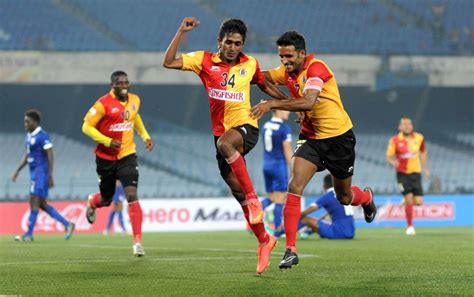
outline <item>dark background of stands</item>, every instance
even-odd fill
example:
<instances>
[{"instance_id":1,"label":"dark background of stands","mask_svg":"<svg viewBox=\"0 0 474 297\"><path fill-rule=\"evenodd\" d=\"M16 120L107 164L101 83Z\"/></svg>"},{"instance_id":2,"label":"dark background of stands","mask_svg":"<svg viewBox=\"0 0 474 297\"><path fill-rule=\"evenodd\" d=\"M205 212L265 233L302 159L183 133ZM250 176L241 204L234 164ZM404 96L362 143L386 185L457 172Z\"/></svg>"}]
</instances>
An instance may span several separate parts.
<instances>
[{"instance_id":1,"label":"dark background of stands","mask_svg":"<svg viewBox=\"0 0 474 297\"><path fill-rule=\"evenodd\" d=\"M379 92L373 92L367 88L359 87L341 87L342 101L353 120L356 132L370 133L379 132L396 132L399 118L405 114L413 118L416 129L424 132L431 141L438 141L450 146L446 139L450 134L463 132L472 133L474 104L474 92L472 88L400 88ZM7 112L3 112L0 132L23 132L22 120L24 111L29 108L38 108L43 114L44 119L42 124L49 132L56 132L83 141L89 141L81 132L81 128L83 116L96 100L108 91L108 85L16 85L5 84L0 86L0 99L2 106L7 106ZM203 86L177 85L134 85L131 91L138 94L142 100L141 113L146 117L162 120L182 127L211 133L208 104ZM252 98L253 104L265 97L258 89L252 88ZM298 126L293 123L293 130L297 132ZM451 146L455 146L456 142L452 142Z\"/></svg>"}]
</instances>

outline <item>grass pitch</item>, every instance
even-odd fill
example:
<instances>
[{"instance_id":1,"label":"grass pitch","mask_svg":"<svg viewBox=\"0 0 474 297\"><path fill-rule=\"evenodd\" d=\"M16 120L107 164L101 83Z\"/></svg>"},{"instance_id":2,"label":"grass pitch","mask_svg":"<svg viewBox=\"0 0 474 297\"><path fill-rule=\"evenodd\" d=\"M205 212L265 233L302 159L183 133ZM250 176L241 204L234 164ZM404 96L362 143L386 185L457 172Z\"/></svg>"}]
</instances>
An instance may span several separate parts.
<instances>
[{"instance_id":1,"label":"grass pitch","mask_svg":"<svg viewBox=\"0 0 474 297\"><path fill-rule=\"evenodd\" d=\"M300 265L290 270L282 272L278 270L278 263L283 253L284 239L280 239L271 259L271 265L263 276L255 277L256 259L256 240L245 232L167 233L144 234L142 241L147 255L142 258L132 257L131 236L76 235L67 243L60 236L37 235L34 242L13 242L13 236L0 236L0 295L129 296L315 296L326 295L349 296L369 296L380 295L393 296L474 295L474 228L417 228L417 235L413 237L405 236L403 228L382 229L358 229L356 239L349 241L332 241L320 239L313 235L308 241L298 240Z\"/></svg>"}]
</instances>

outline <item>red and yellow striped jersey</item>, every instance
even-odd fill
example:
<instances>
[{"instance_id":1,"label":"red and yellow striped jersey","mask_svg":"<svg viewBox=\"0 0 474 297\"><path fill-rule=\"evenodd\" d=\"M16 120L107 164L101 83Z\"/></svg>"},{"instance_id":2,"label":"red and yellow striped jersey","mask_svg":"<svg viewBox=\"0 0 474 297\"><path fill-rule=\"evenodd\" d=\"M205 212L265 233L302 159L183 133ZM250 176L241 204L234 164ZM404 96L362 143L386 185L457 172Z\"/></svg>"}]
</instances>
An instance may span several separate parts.
<instances>
[{"instance_id":1,"label":"red and yellow striped jersey","mask_svg":"<svg viewBox=\"0 0 474 297\"><path fill-rule=\"evenodd\" d=\"M314 54L310 54L306 58L303 68L298 75L290 75L283 65L268 71L275 84L286 85L291 95L296 98L302 98L306 89L314 88L320 90L319 98L320 102L314 105L312 110L306 112L306 116L301 128L301 134L310 139L323 139L341 135L348 131L353 126L350 118L343 106L334 74L324 61L314 58ZM324 83L322 89L318 88L316 81Z\"/></svg>"},{"instance_id":2,"label":"red and yellow striped jersey","mask_svg":"<svg viewBox=\"0 0 474 297\"><path fill-rule=\"evenodd\" d=\"M230 129L241 125L248 124L258 128L257 121L249 116L251 104L250 99L250 84L263 84L265 78L261 72L259 66L258 61L254 58L241 53L238 64L232 66L221 61L219 55L204 51L196 51L182 55L183 63L182 70L191 71L195 72L200 77L208 95L213 133L216 136L220 136Z\"/></svg>"},{"instance_id":3,"label":"red and yellow striped jersey","mask_svg":"<svg viewBox=\"0 0 474 297\"><path fill-rule=\"evenodd\" d=\"M140 99L136 94L129 93L127 102L122 102L117 99L112 91L98 99L86 115L84 119L85 124L96 128L100 133L97 137L99 142L96 148L96 155L101 158L108 160L118 160L136 152L136 146L134 140L134 128L139 134L145 140L150 138L138 113L140 106ZM109 147L112 139L122 141L121 147L117 150Z\"/></svg>"},{"instance_id":4,"label":"red and yellow striped jersey","mask_svg":"<svg viewBox=\"0 0 474 297\"><path fill-rule=\"evenodd\" d=\"M415 132L411 133L407 138L401 131L398 135L394 136L389 140L386 155L390 158L395 155L399 162L399 164L395 171L406 174L417 173L421 173L420 152L425 152L425 144L424 137L422 134Z\"/></svg>"}]
</instances>

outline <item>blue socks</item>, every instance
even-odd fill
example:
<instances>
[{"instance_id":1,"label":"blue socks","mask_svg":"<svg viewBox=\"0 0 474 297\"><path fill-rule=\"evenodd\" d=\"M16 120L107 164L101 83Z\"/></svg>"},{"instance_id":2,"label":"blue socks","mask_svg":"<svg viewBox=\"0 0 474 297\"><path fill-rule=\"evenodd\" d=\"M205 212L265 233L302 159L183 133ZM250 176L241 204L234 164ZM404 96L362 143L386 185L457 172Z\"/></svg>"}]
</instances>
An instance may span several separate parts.
<instances>
[{"instance_id":1,"label":"blue socks","mask_svg":"<svg viewBox=\"0 0 474 297\"><path fill-rule=\"evenodd\" d=\"M116 213L118 216L119 223L123 231L125 232L126 230L124 222L123 215L122 211L117 212L113 211L111 211L108 222L106 228L107 231L111 231L110 230L112 226L115 215Z\"/></svg>"},{"instance_id":2,"label":"blue socks","mask_svg":"<svg viewBox=\"0 0 474 297\"><path fill-rule=\"evenodd\" d=\"M121 211L119 212L118 213L118 217L120 225L121 226L123 231L125 232L126 230L124 222L123 215L122 211Z\"/></svg>"},{"instance_id":3,"label":"blue socks","mask_svg":"<svg viewBox=\"0 0 474 297\"><path fill-rule=\"evenodd\" d=\"M272 201L268 198L264 198L261 202L263 210L265 210L268 206L272 204Z\"/></svg>"},{"instance_id":4,"label":"blue socks","mask_svg":"<svg viewBox=\"0 0 474 297\"><path fill-rule=\"evenodd\" d=\"M274 220L275 230L278 230L282 223L283 213L283 207L284 205L280 203L275 203L274 208L274 212L273 210L274 216Z\"/></svg>"},{"instance_id":5,"label":"blue socks","mask_svg":"<svg viewBox=\"0 0 474 297\"><path fill-rule=\"evenodd\" d=\"M110 213L108 222L106 226L106 230L109 231L110 231L114 218L115 214L115 211L111 211L111 213Z\"/></svg>"},{"instance_id":6,"label":"blue socks","mask_svg":"<svg viewBox=\"0 0 474 297\"><path fill-rule=\"evenodd\" d=\"M38 209L35 210L31 209L30 208L30 213L29 220L28 229L26 233L27 235L32 236L33 234L34 229L38 214Z\"/></svg>"},{"instance_id":7,"label":"blue socks","mask_svg":"<svg viewBox=\"0 0 474 297\"><path fill-rule=\"evenodd\" d=\"M47 207L46 211L51 217L60 222L66 227L68 227L70 223L60 214L56 211L56 209L49 205L48 204L48 209Z\"/></svg>"}]
</instances>

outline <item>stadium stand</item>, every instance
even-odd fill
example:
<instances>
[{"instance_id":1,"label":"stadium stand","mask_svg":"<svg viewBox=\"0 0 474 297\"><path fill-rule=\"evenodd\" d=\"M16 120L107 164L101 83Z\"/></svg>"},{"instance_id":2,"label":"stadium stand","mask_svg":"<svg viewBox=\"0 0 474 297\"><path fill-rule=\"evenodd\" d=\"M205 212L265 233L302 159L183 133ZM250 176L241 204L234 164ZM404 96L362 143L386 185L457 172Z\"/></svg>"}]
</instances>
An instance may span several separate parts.
<instances>
[{"instance_id":1,"label":"stadium stand","mask_svg":"<svg viewBox=\"0 0 474 297\"><path fill-rule=\"evenodd\" d=\"M201 19L201 26L183 42L183 50L196 48L214 50L219 23L225 18L235 17L244 19L250 27L246 48L247 52L274 52L274 40L284 31L295 28L308 36L308 49L320 53L379 54L413 54L444 55L471 54L474 42L474 21L471 16L473 1L459 0L448 2L441 6L434 0L412 1L407 0L383 1L352 0L316 1L269 0L265 1L200 1L178 0L169 3L162 1L136 0L132 6L127 0L75 0L71 1L59 0L5 0L0 2L0 49L7 50L111 51L135 50L144 51L164 51L182 18L182 10ZM315 29L332 27L332 34L314 34Z\"/></svg>"},{"instance_id":2,"label":"stadium stand","mask_svg":"<svg viewBox=\"0 0 474 297\"><path fill-rule=\"evenodd\" d=\"M214 158L215 150L211 134L189 130L159 121L152 124L159 129L153 131L154 138L160 140L156 142L155 152L150 154L144 153L140 143L138 149L141 164L139 193L141 197L169 197L173 198L188 197L214 197L230 195L220 177ZM51 192L50 199L61 199L84 198L87 194L97 191L97 184L92 147L58 134L51 134L54 144L55 166L55 187ZM391 134L383 133L357 134L358 141L356 148L357 157L354 182L361 185L370 184L376 193L392 194L398 192L394 170L385 163L385 149ZM474 175L471 169L474 165L472 154L462 152L428 141L429 162L432 175L441 177L443 193L461 193L474 191ZM26 199L28 192L28 172L23 172L15 185L9 181L9 174L17 165L23 153L22 149L24 134L2 133L1 137L10 144L0 156L0 161L8 170L1 170L0 180L3 184L0 196L9 199ZM262 168L263 149L260 142L247 157L247 164L257 192L264 195L264 184ZM314 181L307 188L305 195L315 195L321 192L321 183ZM427 190L431 181L424 179L424 186Z\"/></svg>"},{"instance_id":3,"label":"stadium stand","mask_svg":"<svg viewBox=\"0 0 474 297\"><path fill-rule=\"evenodd\" d=\"M57 200L84 199L89 194L98 191L94 160L93 147L71 139L63 135L51 134L51 138L54 146L55 169L54 170L55 186L50 192L50 199ZM187 179L157 168L146 161L140 165L140 184L139 193L143 198L152 197L209 197L226 195L222 187L216 187ZM0 180L3 184L0 188L0 197L7 199L27 199L29 187L28 168L24 168L16 183L10 182L10 175L18 165L24 153L23 147L24 139L24 134L12 133L1 133L1 138L10 145L4 147L0 156L0 162L2 166L0 173ZM169 157L160 149L159 156L164 158Z\"/></svg>"}]
</instances>

